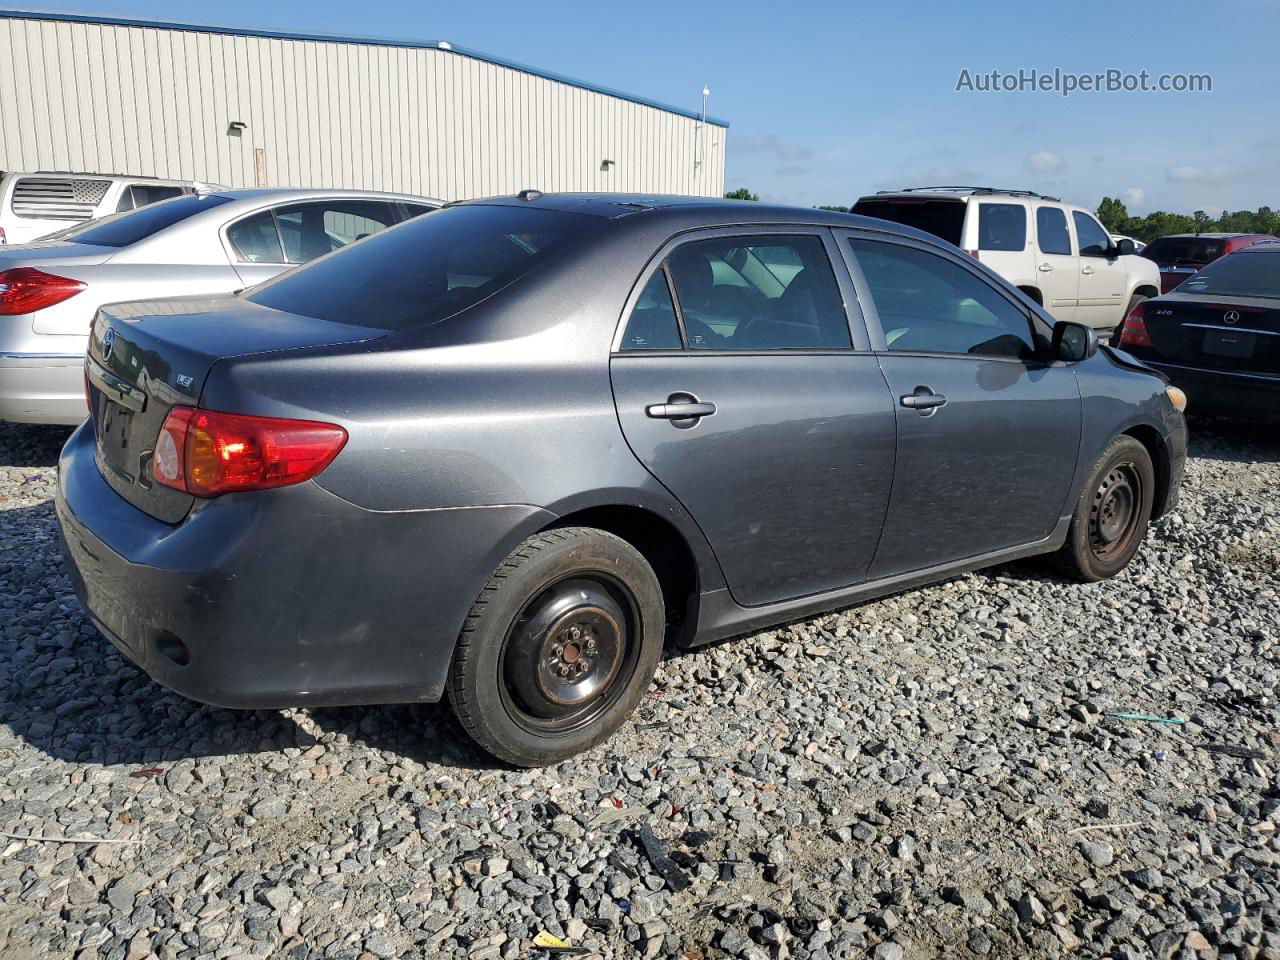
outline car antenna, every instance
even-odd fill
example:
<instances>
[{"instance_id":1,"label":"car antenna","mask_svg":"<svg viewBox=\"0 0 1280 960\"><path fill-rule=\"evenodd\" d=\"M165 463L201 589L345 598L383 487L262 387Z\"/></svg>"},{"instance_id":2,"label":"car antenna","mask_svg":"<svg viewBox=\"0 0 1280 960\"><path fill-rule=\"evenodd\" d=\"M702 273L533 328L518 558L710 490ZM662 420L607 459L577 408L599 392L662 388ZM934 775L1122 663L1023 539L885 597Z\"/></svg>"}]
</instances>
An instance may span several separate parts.
<instances>
[{"instance_id":1,"label":"car antenna","mask_svg":"<svg viewBox=\"0 0 1280 960\"><path fill-rule=\"evenodd\" d=\"M535 189L527 188L520 191L518 195L518 199L528 202L538 200L544 195L542 191Z\"/></svg>"}]
</instances>

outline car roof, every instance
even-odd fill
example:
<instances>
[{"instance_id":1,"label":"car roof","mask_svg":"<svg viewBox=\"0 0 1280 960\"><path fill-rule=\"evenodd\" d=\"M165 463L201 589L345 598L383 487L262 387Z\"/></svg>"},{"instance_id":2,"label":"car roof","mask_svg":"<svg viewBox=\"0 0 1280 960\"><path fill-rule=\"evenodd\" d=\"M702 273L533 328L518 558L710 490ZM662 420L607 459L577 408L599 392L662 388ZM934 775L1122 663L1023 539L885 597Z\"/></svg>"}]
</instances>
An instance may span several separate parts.
<instances>
[{"instance_id":1,"label":"car roof","mask_svg":"<svg viewBox=\"0 0 1280 960\"><path fill-rule=\"evenodd\" d=\"M417 195L356 189L314 189L267 187L265 188L217 189L205 192L211 195L233 200L240 200L271 203L277 201L315 199L321 199L330 197L347 198L367 198L413 202L427 202L441 206L444 201L438 199Z\"/></svg>"},{"instance_id":2,"label":"car roof","mask_svg":"<svg viewBox=\"0 0 1280 960\"><path fill-rule=\"evenodd\" d=\"M709 197L647 194L597 193L541 193L537 191L525 191L518 195L460 201L449 206L474 205L517 206L574 213L621 221L642 215L646 223L661 218L688 222L692 225L755 225L788 224L820 225L877 229L938 242L935 236L912 228L871 217L807 207Z\"/></svg>"},{"instance_id":3,"label":"car roof","mask_svg":"<svg viewBox=\"0 0 1280 960\"><path fill-rule=\"evenodd\" d=\"M1202 232L1198 233L1187 233L1169 234L1156 239L1189 238L1227 239L1232 238L1255 236L1265 237L1268 234L1262 234L1243 232Z\"/></svg>"},{"instance_id":4,"label":"car roof","mask_svg":"<svg viewBox=\"0 0 1280 960\"><path fill-rule=\"evenodd\" d=\"M884 190L860 198L860 200L906 195L911 196L933 196L957 199L975 196L1003 196L1043 200L1059 203L1063 202L1060 198L1047 196L1030 190L981 186L929 186L927 187L911 187L894 190Z\"/></svg>"},{"instance_id":5,"label":"car roof","mask_svg":"<svg viewBox=\"0 0 1280 960\"><path fill-rule=\"evenodd\" d=\"M4 175L13 178L36 177L56 177L89 178L104 180L120 181L125 180L164 185L190 185L195 181L178 179L162 178L153 176L79 171L51 170L19 171L4 171Z\"/></svg>"}]
</instances>

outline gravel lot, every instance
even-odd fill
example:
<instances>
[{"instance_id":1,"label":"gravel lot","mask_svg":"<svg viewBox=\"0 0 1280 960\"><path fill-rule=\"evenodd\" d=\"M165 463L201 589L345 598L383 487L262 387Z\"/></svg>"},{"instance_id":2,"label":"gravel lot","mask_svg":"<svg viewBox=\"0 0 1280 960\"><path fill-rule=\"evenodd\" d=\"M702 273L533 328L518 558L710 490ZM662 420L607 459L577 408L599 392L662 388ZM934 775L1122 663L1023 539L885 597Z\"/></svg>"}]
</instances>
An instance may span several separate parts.
<instances>
[{"instance_id":1,"label":"gravel lot","mask_svg":"<svg viewBox=\"0 0 1280 960\"><path fill-rule=\"evenodd\" d=\"M56 453L67 432L0 425L0 832L0 957L535 957L530 938L542 930L606 957L775 958L1051 957L1280 958L1280 725L1280 499L1280 432L1196 423L1181 511L1154 530L1137 563L1118 580L1093 586L1064 585L1025 565L998 569L666 660L636 722L591 755L538 772L501 769L470 747L444 706L241 713L202 707L163 690L123 660L82 618L57 555L52 507ZM105 837L113 843L26 842L10 836ZM1181 719L1180 725L1114 717L1116 711Z\"/></svg>"}]
</instances>

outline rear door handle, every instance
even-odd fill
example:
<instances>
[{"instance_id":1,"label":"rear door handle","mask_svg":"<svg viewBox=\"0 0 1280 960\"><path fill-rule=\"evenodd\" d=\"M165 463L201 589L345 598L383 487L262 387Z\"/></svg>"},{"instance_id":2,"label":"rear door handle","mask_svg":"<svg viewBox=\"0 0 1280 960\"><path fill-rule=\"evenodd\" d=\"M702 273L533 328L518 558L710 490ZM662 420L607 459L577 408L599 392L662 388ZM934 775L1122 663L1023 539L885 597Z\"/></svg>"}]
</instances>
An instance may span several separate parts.
<instances>
[{"instance_id":1,"label":"rear door handle","mask_svg":"<svg viewBox=\"0 0 1280 960\"><path fill-rule=\"evenodd\" d=\"M1081 273L1086 276L1095 274L1095 270L1090 266L1082 268Z\"/></svg>"},{"instance_id":2,"label":"rear door handle","mask_svg":"<svg viewBox=\"0 0 1280 960\"><path fill-rule=\"evenodd\" d=\"M1043 263L1038 266L1039 271L1044 272L1051 272L1055 269L1051 264L1047 263Z\"/></svg>"},{"instance_id":3,"label":"rear door handle","mask_svg":"<svg viewBox=\"0 0 1280 960\"><path fill-rule=\"evenodd\" d=\"M646 407L646 414L651 418L675 420L682 419L693 419L713 415L717 409L715 403L678 399L674 397L669 399L667 403L653 404Z\"/></svg>"}]
</instances>

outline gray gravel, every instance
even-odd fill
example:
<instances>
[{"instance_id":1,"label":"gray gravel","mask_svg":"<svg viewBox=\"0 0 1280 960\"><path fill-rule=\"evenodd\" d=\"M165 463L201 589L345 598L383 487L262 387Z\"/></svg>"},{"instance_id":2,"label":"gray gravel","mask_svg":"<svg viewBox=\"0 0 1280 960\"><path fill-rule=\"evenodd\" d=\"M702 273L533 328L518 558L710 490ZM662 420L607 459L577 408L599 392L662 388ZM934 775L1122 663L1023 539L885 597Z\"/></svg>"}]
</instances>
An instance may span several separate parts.
<instances>
[{"instance_id":1,"label":"gray gravel","mask_svg":"<svg viewBox=\"0 0 1280 960\"><path fill-rule=\"evenodd\" d=\"M1280 958L1280 797L1275 778L1280 690L1280 463L1278 432L1193 423L1193 456L1180 512L1158 527L1132 570L1106 585L1064 585L1027 566L1003 568L668 659L634 723L592 754L539 772L498 768L469 746L443 706L240 713L202 707L165 691L129 665L84 622L58 557L51 508L56 453L66 431L0 426L0 832L105 840L97 844L0 839L0 957L525 958L539 930L610 957L877 958L955 957ZM664 880L637 835L647 823L677 872ZM1178 725L1112 718L1114 711L1186 720Z\"/></svg>"}]
</instances>

